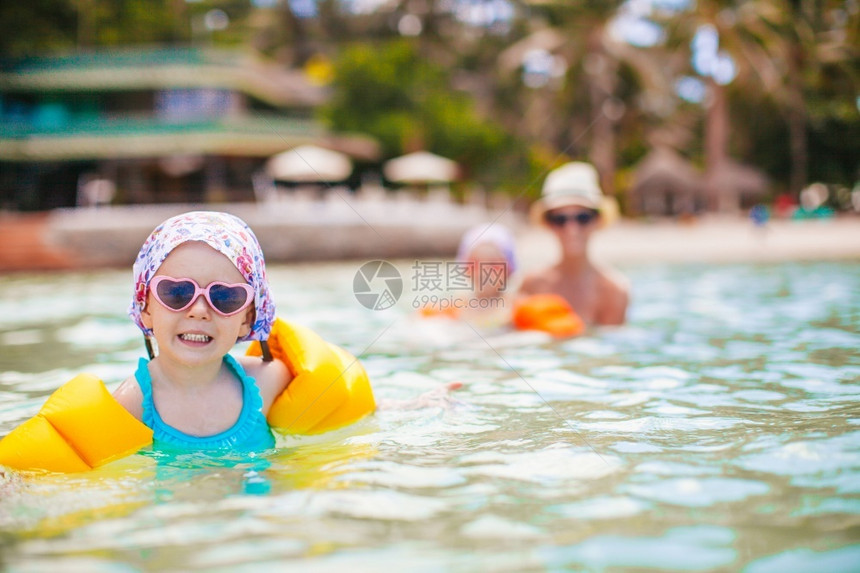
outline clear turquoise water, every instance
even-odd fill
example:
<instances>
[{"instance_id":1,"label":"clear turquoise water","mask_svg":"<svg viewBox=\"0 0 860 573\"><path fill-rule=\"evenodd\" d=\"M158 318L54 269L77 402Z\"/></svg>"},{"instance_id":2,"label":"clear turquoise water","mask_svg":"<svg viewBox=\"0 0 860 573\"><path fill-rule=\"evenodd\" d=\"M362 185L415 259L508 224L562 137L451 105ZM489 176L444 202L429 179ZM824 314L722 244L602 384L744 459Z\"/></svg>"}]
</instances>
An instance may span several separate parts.
<instances>
[{"instance_id":1,"label":"clear turquoise water","mask_svg":"<svg viewBox=\"0 0 860 573\"><path fill-rule=\"evenodd\" d=\"M260 458L164 458L136 455L87 474L25 478L13 475L0 482L0 567L10 571L109 571L412 570L422 571L647 570L778 572L860 570L860 263L787 264L771 266L654 266L625 268L635 287L629 326L556 342L533 333L487 334L459 325L413 319L407 293L395 309L373 312L358 305L350 290L357 263L332 265L272 267L271 277L281 312L362 356L380 400L403 400L457 379L466 384L449 399L421 409L389 408L348 429L312 438L284 438L275 452ZM138 333L125 316L130 277L126 270L82 274L0 277L0 436L32 415L54 388L81 370L96 373L112 386L130 373L143 348Z\"/></svg>"}]
</instances>

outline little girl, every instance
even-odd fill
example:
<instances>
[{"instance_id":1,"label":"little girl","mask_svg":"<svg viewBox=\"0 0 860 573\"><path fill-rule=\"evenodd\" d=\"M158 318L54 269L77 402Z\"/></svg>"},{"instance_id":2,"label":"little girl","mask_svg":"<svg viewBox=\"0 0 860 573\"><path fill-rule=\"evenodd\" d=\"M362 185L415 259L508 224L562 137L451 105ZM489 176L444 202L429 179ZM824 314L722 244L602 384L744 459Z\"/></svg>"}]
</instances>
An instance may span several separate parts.
<instances>
[{"instance_id":1,"label":"little girl","mask_svg":"<svg viewBox=\"0 0 860 573\"><path fill-rule=\"evenodd\" d=\"M0 441L0 465L16 469L73 472L93 469L153 444L190 450L263 451L276 445L270 427L292 434L317 434L351 424L376 410L377 405L366 373L356 358L300 325L276 318L261 248L251 229L237 217L221 212L189 212L167 220L150 233L134 263L134 294L128 313L144 334L149 360L141 358L136 371L111 394L100 380L89 374L79 374L54 392L35 416L21 424ZM449 405L445 392L460 385L455 383L418 399L417 406ZM229 352L238 341L254 341L245 356L234 358Z\"/></svg>"},{"instance_id":2,"label":"little girl","mask_svg":"<svg viewBox=\"0 0 860 573\"><path fill-rule=\"evenodd\" d=\"M134 265L135 286L129 314L145 336L151 360L141 358L136 372L118 387L113 395L124 408L154 431L153 441L197 449L261 450L275 445L266 417L273 402L284 390L293 376L282 361L245 356L236 359L227 352L239 341L268 339L275 314L260 244L248 226L235 216L217 212L190 212L169 219L155 229L143 245ZM156 342L157 356L152 349L152 338Z\"/></svg>"}]
</instances>

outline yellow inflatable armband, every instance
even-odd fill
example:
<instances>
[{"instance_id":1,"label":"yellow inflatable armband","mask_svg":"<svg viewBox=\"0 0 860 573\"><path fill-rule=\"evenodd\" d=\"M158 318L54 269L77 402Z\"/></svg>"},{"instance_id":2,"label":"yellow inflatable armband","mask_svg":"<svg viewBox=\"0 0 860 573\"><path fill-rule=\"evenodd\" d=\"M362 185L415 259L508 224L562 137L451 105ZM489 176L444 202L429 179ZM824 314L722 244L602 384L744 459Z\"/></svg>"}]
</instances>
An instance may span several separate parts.
<instances>
[{"instance_id":1,"label":"yellow inflatable armband","mask_svg":"<svg viewBox=\"0 0 860 573\"><path fill-rule=\"evenodd\" d=\"M559 295L549 293L532 295L515 302L512 321L515 327L521 330L537 330L545 332L557 337L572 337L583 333L585 329L585 324L565 299Z\"/></svg>"},{"instance_id":2,"label":"yellow inflatable armband","mask_svg":"<svg viewBox=\"0 0 860 573\"><path fill-rule=\"evenodd\" d=\"M38 469L61 472L76 472L89 470L133 453L152 442L152 430L140 422L112 397L101 380L91 375L81 374L60 387L50 396L37 415L20 425L0 441L0 464L20 470L33 470Z\"/></svg>"},{"instance_id":3,"label":"yellow inflatable armband","mask_svg":"<svg viewBox=\"0 0 860 573\"><path fill-rule=\"evenodd\" d=\"M325 341L311 330L296 324L277 319L274 324L268 342L272 355L285 363L294 377L289 385L275 401L268 414L268 422L274 429L293 434L316 434L339 428L357 421L375 410L375 402L371 386L364 368L356 358L342 349ZM260 343L253 343L246 354L257 356L261 355Z\"/></svg>"}]
</instances>

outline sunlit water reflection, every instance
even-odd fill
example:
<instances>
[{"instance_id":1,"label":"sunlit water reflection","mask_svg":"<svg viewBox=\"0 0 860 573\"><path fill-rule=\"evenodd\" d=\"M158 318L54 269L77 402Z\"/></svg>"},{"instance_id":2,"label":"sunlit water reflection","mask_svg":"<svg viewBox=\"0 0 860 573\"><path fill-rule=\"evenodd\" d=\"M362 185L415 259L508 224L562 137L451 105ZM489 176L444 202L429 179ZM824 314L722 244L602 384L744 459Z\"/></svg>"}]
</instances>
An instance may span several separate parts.
<instances>
[{"instance_id":1,"label":"sunlit water reflection","mask_svg":"<svg viewBox=\"0 0 860 573\"><path fill-rule=\"evenodd\" d=\"M5 478L0 499L0 565L11 571L75 570L92 571L163 570L240 571L279 570L290 565L303 570L489 570L578 569L741 570L755 572L860 570L860 354L860 264L788 264L776 266L659 266L626 268L635 288L629 327L591 331L587 337L555 342L535 333L485 333L462 324L414 319L407 295L395 309L373 312L357 304L351 289L357 263L333 265L272 267L270 273L280 314L307 325L362 357L380 400L407 400L455 379L466 383L450 400L419 409L386 409L347 429L316 437L280 439L278 449L260 457L224 457L135 455L87 474ZM93 372L113 387L130 372L143 349L138 331L125 316L131 280L127 271L0 277L0 436L33 414L52 390L79 371Z\"/></svg>"}]
</instances>

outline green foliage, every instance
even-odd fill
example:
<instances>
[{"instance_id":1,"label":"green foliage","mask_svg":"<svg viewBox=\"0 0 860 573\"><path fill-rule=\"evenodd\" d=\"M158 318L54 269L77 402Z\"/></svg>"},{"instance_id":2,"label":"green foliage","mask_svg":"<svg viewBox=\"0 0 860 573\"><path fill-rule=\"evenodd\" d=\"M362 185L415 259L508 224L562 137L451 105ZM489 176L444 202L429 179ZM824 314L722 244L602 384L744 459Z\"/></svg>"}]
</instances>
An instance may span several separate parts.
<instances>
[{"instance_id":1,"label":"green foliage","mask_svg":"<svg viewBox=\"0 0 860 573\"><path fill-rule=\"evenodd\" d=\"M445 68L419 56L417 49L408 41L399 40L379 45L357 44L347 47L336 60L332 100L320 113L334 130L366 133L378 139L382 146L384 157L388 158L421 148L457 160L470 174L485 175L490 171L485 168L496 163L498 156L514 146L513 140L499 127L478 116L469 97L450 88L450 76Z\"/></svg>"},{"instance_id":2,"label":"green foliage","mask_svg":"<svg viewBox=\"0 0 860 573\"><path fill-rule=\"evenodd\" d=\"M341 9L344 0L320 0L318 18L296 18L285 0L260 10L248 0L155 0L118 2L114 0L8 0L0 3L0 56L38 55L77 48L163 43L244 44L265 50L287 65L300 64L315 53L337 58L331 99L320 114L334 130L368 134L380 140L384 159L421 148L455 159L465 167L465 176L491 190L504 189L516 196L535 197L547 169L562 159L588 157L593 143L593 78L586 72L587 52L600 49L600 32L615 15L622 0L520 0L509 33L498 34L476 29L439 10L422 15L424 34L408 41L397 37L396 21L407 2L397 1L396 8L353 17ZM857 109L858 77L857 52L860 12L845 8L844 0L704 0L677 11L655 11L652 18L665 29L666 43L648 50L619 45L605 54L618 61L609 71L608 94L625 104L625 114L614 126L615 168L623 175L650 150L649 141L655 132L671 133L670 142L701 167L703 159L705 105L679 102L670 87L674 77L694 74L690 64L690 41L699 24L710 22L720 29L720 47L734 56L740 72L730 89L731 156L766 170L778 187L786 188L795 161L789 135L799 133L791 118L801 117L808 141L809 179L852 185L856 178L860 119ZM551 50L565 59L569 70L562 86L529 89L522 82L521 69L500 70L498 55L534 30L552 26L566 40ZM216 8L226 11L231 21L227 30L211 32L200 26L205 13ZM453 74L475 93L451 89ZM796 76L786 73L793 61L799 68ZM758 76L772 67L769 83ZM477 99L489 120L476 112Z\"/></svg>"},{"instance_id":3,"label":"green foliage","mask_svg":"<svg viewBox=\"0 0 860 573\"><path fill-rule=\"evenodd\" d=\"M770 177L774 188L786 191L789 187L790 164L791 160L788 129L784 119L784 115L772 99L762 96L754 97L747 91L740 89L733 89L730 94L730 99L734 122L749 128L732 140L732 156L747 164L760 168Z\"/></svg>"},{"instance_id":4,"label":"green foliage","mask_svg":"<svg viewBox=\"0 0 860 573\"><path fill-rule=\"evenodd\" d=\"M247 0L204 0L191 4L181 0L155 0L118 2L114 0L31 0L26 2L10 1L0 3L0 55L14 57L40 55L79 48L167 43L186 43L193 40L220 43L243 43L249 35L244 23L252 6ZM227 30L209 33L201 24L206 12L216 8L225 11L231 20ZM192 38L192 20L197 21L198 35L203 37Z\"/></svg>"},{"instance_id":5,"label":"green foliage","mask_svg":"<svg viewBox=\"0 0 860 573\"><path fill-rule=\"evenodd\" d=\"M86 43L104 46L131 44L166 42L187 38L187 32L177 30L179 22L174 20L173 3L168 0L152 1L144 2L115 2L93 1L87 14L83 17L89 20L88 24L91 29L90 37L81 39Z\"/></svg>"},{"instance_id":6,"label":"green foliage","mask_svg":"<svg viewBox=\"0 0 860 573\"><path fill-rule=\"evenodd\" d=\"M73 5L69 2L54 0L30 0L25 2L12 0L0 3L0 55L8 57L30 56L74 46L77 32L77 16Z\"/></svg>"},{"instance_id":7,"label":"green foliage","mask_svg":"<svg viewBox=\"0 0 860 573\"><path fill-rule=\"evenodd\" d=\"M860 122L855 113L853 121L836 117L813 124L809 134L810 144L810 169L809 180L831 183L838 183L850 186L854 185L860 178L860 165L857 160L860 156Z\"/></svg>"},{"instance_id":8,"label":"green foliage","mask_svg":"<svg viewBox=\"0 0 860 573\"><path fill-rule=\"evenodd\" d=\"M380 115L415 114L430 86L441 79L433 76L433 72L428 64L418 59L413 49L406 42L395 42L380 48L367 44L359 44L347 48L335 63L334 95L324 114L337 129L364 131L365 126L380 123ZM398 141L385 141L385 149L396 152L400 149Z\"/></svg>"}]
</instances>

